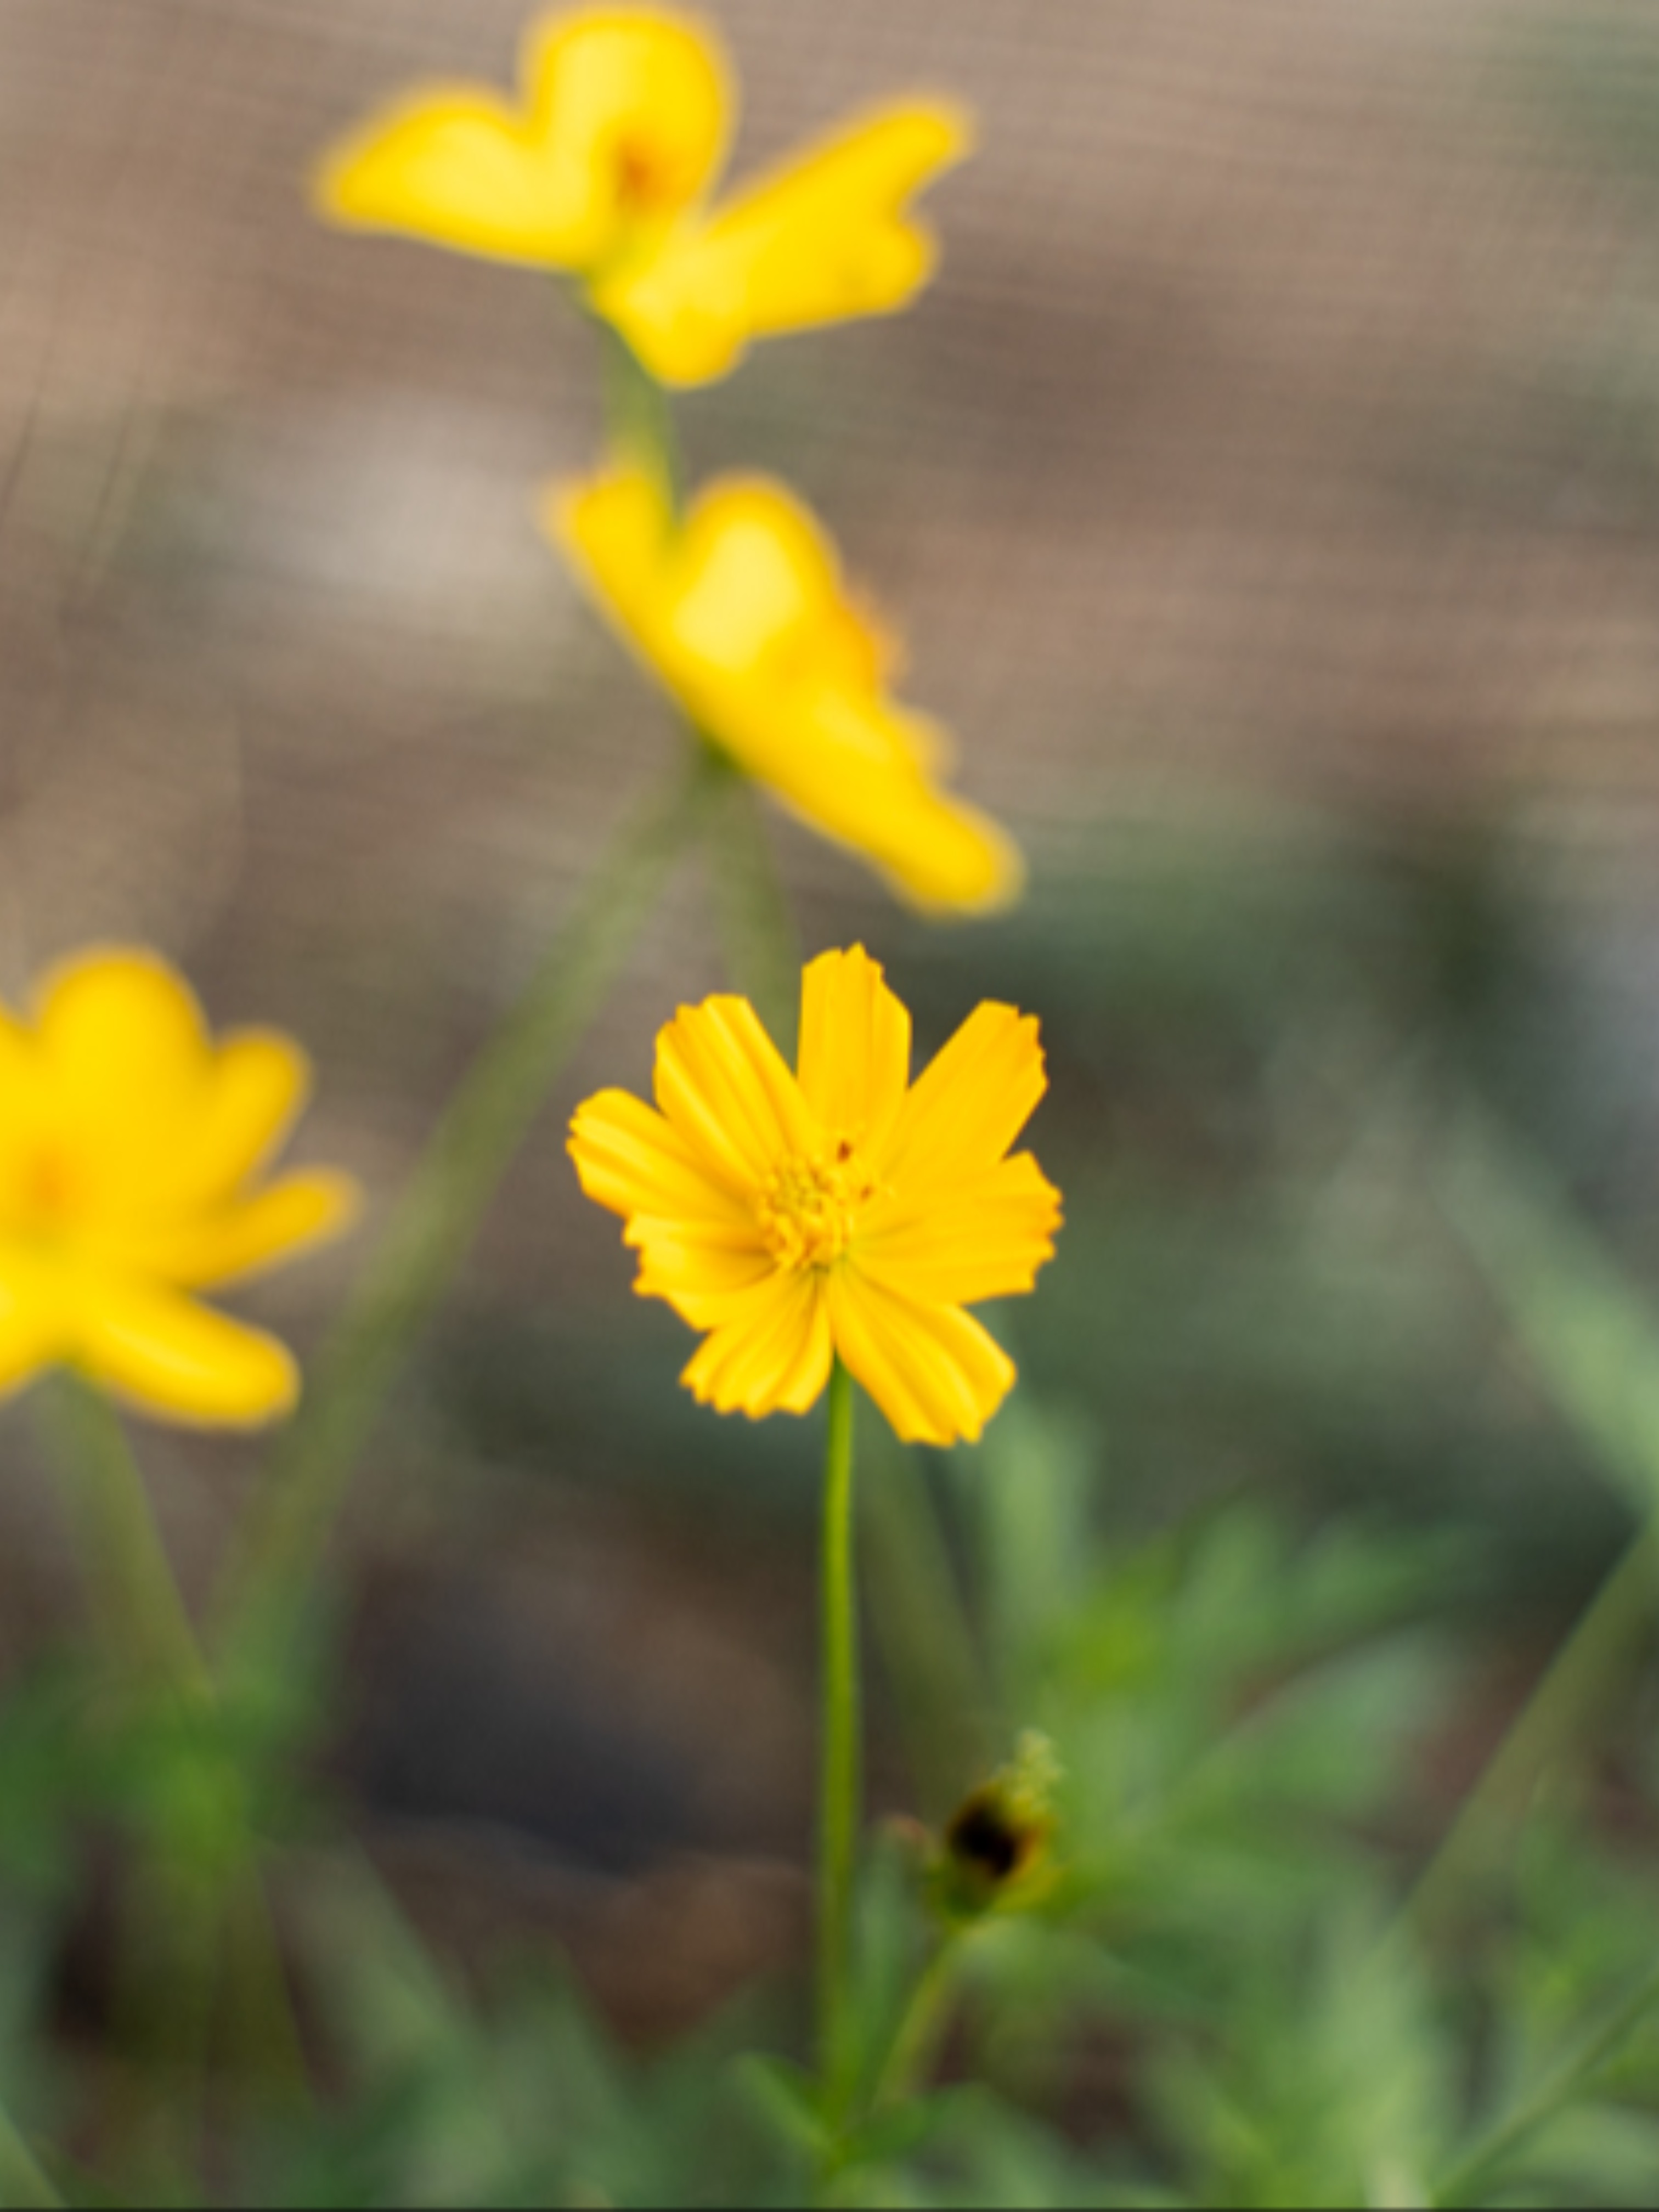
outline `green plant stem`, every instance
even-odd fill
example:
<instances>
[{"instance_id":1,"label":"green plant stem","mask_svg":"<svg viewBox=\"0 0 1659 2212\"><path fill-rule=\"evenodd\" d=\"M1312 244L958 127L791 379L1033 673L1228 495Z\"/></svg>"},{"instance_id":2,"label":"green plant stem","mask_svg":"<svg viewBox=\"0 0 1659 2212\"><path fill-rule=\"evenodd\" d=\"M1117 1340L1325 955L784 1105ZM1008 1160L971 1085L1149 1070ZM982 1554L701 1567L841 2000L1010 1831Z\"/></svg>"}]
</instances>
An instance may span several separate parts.
<instances>
[{"instance_id":1,"label":"green plant stem","mask_svg":"<svg viewBox=\"0 0 1659 2212\"><path fill-rule=\"evenodd\" d=\"M57 1464L77 1552L98 1629L109 1656L119 1668L136 1668L149 1683L204 1696L210 1691L208 1674L120 1418L102 1393L67 1370L47 1378L36 1395L50 1453Z\"/></svg>"},{"instance_id":2,"label":"green plant stem","mask_svg":"<svg viewBox=\"0 0 1659 2212\"><path fill-rule=\"evenodd\" d=\"M821 1559L821 1711L817 1928L818 2047L821 2083L832 2107L844 2094L848 2075L850 1943L857 1831L860 1810L860 1701L857 1651L858 1628L854 1568L854 1394L851 1376L837 1357L829 1388Z\"/></svg>"},{"instance_id":3,"label":"green plant stem","mask_svg":"<svg viewBox=\"0 0 1659 2212\"><path fill-rule=\"evenodd\" d=\"M1436 1171L1436 1187L1445 1215L1482 1273L1495 1303L1553 1401L1645 1520L1534 1689L1412 1894L1406 1914L1420 1927L1436 1918L1474 1878L1491 1872L1504 1838L1549 1768L1578 1743L1597 1710L1606 1704L1659 1603L1659 1390L1654 1381L1659 1340L1646 1302L1534 1162L1496 1122L1469 1108L1463 1112Z\"/></svg>"},{"instance_id":4,"label":"green plant stem","mask_svg":"<svg viewBox=\"0 0 1659 2212\"><path fill-rule=\"evenodd\" d=\"M1547 1669L1462 1806L1447 1836L1416 1885L1405 1909L1410 1920L1423 1928L1440 1917L1466 1886L1488 1870L1500 1844L1551 1765L1581 1740L1587 1717L1603 1701L1659 1599L1659 1534L1650 1529L1634 1539Z\"/></svg>"},{"instance_id":5,"label":"green plant stem","mask_svg":"<svg viewBox=\"0 0 1659 2212\"><path fill-rule=\"evenodd\" d=\"M0 2108L0 2203L20 2212L53 2212L64 2203L33 2154L26 2141L9 2116Z\"/></svg>"},{"instance_id":6,"label":"green plant stem","mask_svg":"<svg viewBox=\"0 0 1659 2212\"><path fill-rule=\"evenodd\" d=\"M872 2099L872 2108L876 2113L892 2107L913 2094L933 2056L945 2024L960 1955L962 1937L955 1930L941 1936L915 1984L878 2076Z\"/></svg>"},{"instance_id":7,"label":"green plant stem","mask_svg":"<svg viewBox=\"0 0 1659 2212\"><path fill-rule=\"evenodd\" d=\"M1431 2194L1431 2203L1446 2212L1476 2203L1493 2170L1587 2089L1623 2044L1659 2002L1659 1966L1650 1972L1567 2060L1467 2154Z\"/></svg>"},{"instance_id":8,"label":"green plant stem","mask_svg":"<svg viewBox=\"0 0 1659 2212\"><path fill-rule=\"evenodd\" d=\"M612 443L645 465L656 477L672 512L678 516L684 504L684 469L669 395L645 368L621 333L612 325L590 313L589 318L599 334L603 355L603 385L607 428Z\"/></svg>"},{"instance_id":9,"label":"green plant stem","mask_svg":"<svg viewBox=\"0 0 1659 2212\"><path fill-rule=\"evenodd\" d=\"M945 1528L917 1451L899 1443L884 1425L866 1442L867 1476L860 1495L861 1548L870 1618L884 1674L892 1685L921 1811L934 1825L941 1825L990 1763L987 1725L988 1698Z\"/></svg>"},{"instance_id":10,"label":"green plant stem","mask_svg":"<svg viewBox=\"0 0 1659 2212\"><path fill-rule=\"evenodd\" d=\"M341 1323L317 1361L301 1409L273 1454L215 1609L220 1647L270 1655L293 1625L289 1613L311 1581L356 1460L412 1346L473 1241L488 1206L574 1047L655 904L681 852L699 827L714 778L700 751L676 775L670 789L631 818L612 844L519 1000L488 1041L453 1095L354 1291Z\"/></svg>"},{"instance_id":11,"label":"green plant stem","mask_svg":"<svg viewBox=\"0 0 1659 2212\"><path fill-rule=\"evenodd\" d=\"M799 939L766 839L758 793L750 779L711 737L687 720L684 726L692 742L706 748L720 769L719 801L710 811L708 855L726 963L734 985L749 997L781 1051L791 1057L796 1025L801 957ZM606 422L612 444L641 462L656 477L672 514L679 519L685 505L684 471L670 393L651 374L617 329L588 310L602 349Z\"/></svg>"},{"instance_id":12,"label":"green plant stem","mask_svg":"<svg viewBox=\"0 0 1659 2212\"><path fill-rule=\"evenodd\" d=\"M799 939L767 840L759 793L747 777L718 753L725 769L725 787L711 823L708 854L726 961L734 983L752 1001L766 1029L787 1060L794 1056L802 962Z\"/></svg>"}]
</instances>

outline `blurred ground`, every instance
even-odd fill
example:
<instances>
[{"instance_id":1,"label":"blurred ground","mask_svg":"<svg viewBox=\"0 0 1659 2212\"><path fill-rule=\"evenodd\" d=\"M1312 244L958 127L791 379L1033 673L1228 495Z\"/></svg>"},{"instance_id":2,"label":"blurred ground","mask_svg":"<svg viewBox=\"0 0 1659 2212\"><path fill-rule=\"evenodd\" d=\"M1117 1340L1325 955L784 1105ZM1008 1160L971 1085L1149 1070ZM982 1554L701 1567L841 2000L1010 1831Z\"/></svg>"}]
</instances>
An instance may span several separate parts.
<instances>
[{"instance_id":1,"label":"blurred ground","mask_svg":"<svg viewBox=\"0 0 1659 2212\"><path fill-rule=\"evenodd\" d=\"M1522 865L1593 918L1590 959L1615 980L1630 1095L1652 1107L1659 743L1659 37L1648 9L1338 0L735 0L716 7L748 91L739 171L863 101L915 85L966 94L981 112L982 149L935 198L944 273L905 319L774 346L684 410L694 463L775 465L822 505L857 573L909 632L912 696L959 732L964 787L1016 824L1042 884L1146 860L1139 824L1266 808L1411 854L1448 826L1522 824ZM356 1166L383 1202L468 1049L545 939L596 838L667 753L666 719L583 610L530 520L534 486L594 453L599 416L586 337L535 276L319 228L301 191L307 162L370 101L423 74L508 75L520 11L504 0L2 0L0 16L0 984L89 936L144 936L186 962L219 1018L283 1021L312 1042L322 1084L307 1149ZM390 1820L490 1823L591 1858L610 1814L585 1743L637 1746L637 1819L665 1844L786 1858L803 1793L793 1714L808 1644L802 1519L753 1519L763 1451L738 1437L737 1492L559 1491L561 1446L592 1470L607 1444L556 1393L529 1417L500 1340L479 1352L459 1322L368 1472L376 1508L359 1777ZM459 1312L530 1315L532 1385L566 1332L632 1314L611 1224L580 1209L550 1126L492 1229ZM718 972L702 886L686 879L567 1085L641 1079L656 1022ZM852 866L782 824L776 838L812 943L916 943ZM574 1759L581 1785L521 1796L447 1767L432 1685L471 1682L453 1729L477 1750L477 1716L552 1697L553 1719L501 1723L497 1774ZM154 1460L181 1553L211 1557L241 1453L157 1443ZM56 1540L21 1463L3 1520L20 1639L57 1607ZM1077 1003L1072 1127L1122 1142L1133 1095L1079 1045L1094 1016ZM346 1279L347 1255L261 1291L260 1307L304 1335ZM733 1711L757 1747L740 1816L716 1782ZM636 1358L668 1386L677 1333L641 1323ZM582 1626L596 1588L620 1611L596 1642ZM502 1576L522 1624L501 1650Z\"/></svg>"}]
</instances>

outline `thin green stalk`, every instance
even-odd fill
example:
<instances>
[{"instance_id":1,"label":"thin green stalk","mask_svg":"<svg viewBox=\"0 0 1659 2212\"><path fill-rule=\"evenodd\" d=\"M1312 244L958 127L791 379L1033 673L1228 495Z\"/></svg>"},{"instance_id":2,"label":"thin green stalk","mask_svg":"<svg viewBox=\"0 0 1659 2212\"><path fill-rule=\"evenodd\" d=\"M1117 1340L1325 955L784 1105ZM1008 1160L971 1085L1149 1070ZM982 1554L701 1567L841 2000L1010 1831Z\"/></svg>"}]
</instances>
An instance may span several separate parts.
<instances>
[{"instance_id":1,"label":"thin green stalk","mask_svg":"<svg viewBox=\"0 0 1659 2212\"><path fill-rule=\"evenodd\" d=\"M711 811L708 856L726 965L735 985L750 998L780 1049L789 1056L795 1031L801 959L799 939L766 839L757 792L750 780L712 738L686 720L688 737L707 750L721 771L720 801ZM605 413L611 442L641 463L656 477L674 517L683 514L685 497L684 471L670 394L645 368L619 331L589 311L603 352Z\"/></svg>"},{"instance_id":2,"label":"thin green stalk","mask_svg":"<svg viewBox=\"0 0 1659 2212\"><path fill-rule=\"evenodd\" d=\"M943 1822L989 1765L986 1723L988 1697L943 1525L917 1452L900 1443L884 1425L871 1444L873 1466L860 1494L860 1516L868 1607L884 1672L892 1683L921 1811L935 1824Z\"/></svg>"},{"instance_id":3,"label":"thin green stalk","mask_svg":"<svg viewBox=\"0 0 1659 2212\"><path fill-rule=\"evenodd\" d=\"M1486 1871L1550 1765L1581 1740L1588 1716L1602 1704L1659 1600L1659 1534L1650 1529L1634 1539L1551 1664L1460 1810L1456 1820L1410 1895L1406 1915L1422 1928L1438 1917L1468 1883Z\"/></svg>"},{"instance_id":4,"label":"thin green stalk","mask_svg":"<svg viewBox=\"0 0 1659 2212\"><path fill-rule=\"evenodd\" d=\"M890 2109L913 2094L934 2054L945 2025L958 1962L962 1937L953 1931L942 1936L917 1981L878 2076L871 2102L874 2112Z\"/></svg>"},{"instance_id":5,"label":"thin green stalk","mask_svg":"<svg viewBox=\"0 0 1659 2212\"><path fill-rule=\"evenodd\" d=\"M219 1598L216 1616L221 1643L268 1650L313 1576L358 1456L413 1345L471 1245L501 1180L699 823L714 779L701 752L617 837L524 992L461 1080L358 1282L338 1327L315 1364L301 1410L274 1451Z\"/></svg>"},{"instance_id":6,"label":"thin green stalk","mask_svg":"<svg viewBox=\"0 0 1659 2212\"><path fill-rule=\"evenodd\" d=\"M205 1721L214 1701L214 1688L153 1515L148 1492L118 1414L103 1393L68 1372L50 1377L39 1394L40 1415L60 1475L94 1618L112 1681ZM131 2047L144 2053L161 2087L139 2126L159 2178L194 2170L200 2150L220 1904L212 1885L158 1837L144 1845L137 1863L134 1907L125 1917L117 1999Z\"/></svg>"},{"instance_id":7,"label":"thin green stalk","mask_svg":"<svg viewBox=\"0 0 1659 2212\"><path fill-rule=\"evenodd\" d=\"M1623 2044L1659 2002L1659 1967L1652 1969L1570 2058L1474 2147L1431 2193L1431 2203L1443 2212L1476 2203L1493 2171L1587 2089Z\"/></svg>"},{"instance_id":8,"label":"thin green stalk","mask_svg":"<svg viewBox=\"0 0 1659 2212\"><path fill-rule=\"evenodd\" d=\"M20 2212L55 2212L64 2202L33 2155L14 2121L0 2108L0 2203Z\"/></svg>"},{"instance_id":9,"label":"thin green stalk","mask_svg":"<svg viewBox=\"0 0 1659 2212\"><path fill-rule=\"evenodd\" d=\"M737 986L750 999L772 1038L787 1059L793 1059L802 960L799 938L767 840L758 793L749 778L728 765L720 802L714 815L708 851L727 966Z\"/></svg>"},{"instance_id":10,"label":"thin green stalk","mask_svg":"<svg viewBox=\"0 0 1659 2212\"><path fill-rule=\"evenodd\" d=\"M210 1688L197 1640L154 1517L148 1492L118 1414L101 1392L67 1370L47 1378L35 1395L50 1453L58 1466L80 1562L101 1638L118 1667L138 1669L154 1682L204 1695Z\"/></svg>"},{"instance_id":11,"label":"thin green stalk","mask_svg":"<svg viewBox=\"0 0 1659 2212\"><path fill-rule=\"evenodd\" d=\"M854 1405L851 1376L837 1357L829 1388L821 1559L821 1715L818 1867L817 1986L819 2063L822 2085L831 2101L843 2095L848 2075L851 1922L860 1797L860 1709L857 1649L858 1629L854 1565Z\"/></svg>"},{"instance_id":12,"label":"thin green stalk","mask_svg":"<svg viewBox=\"0 0 1659 2212\"><path fill-rule=\"evenodd\" d=\"M1573 1748L1610 1696L1659 1602L1659 1391L1653 1380L1659 1341L1647 1304L1532 1159L1493 1121L1467 1108L1436 1172L1436 1187L1446 1217L1481 1270L1497 1305L1563 1415L1583 1437L1608 1474L1636 1503L1647 1525L1636 1535L1550 1666L1470 1796L1407 1903L1407 1917L1421 1927L1437 1917L1471 1880L1489 1871L1548 1768Z\"/></svg>"},{"instance_id":13,"label":"thin green stalk","mask_svg":"<svg viewBox=\"0 0 1659 2212\"><path fill-rule=\"evenodd\" d=\"M600 337L603 354L603 386L607 427L612 443L638 459L656 476L672 511L678 515L684 503L684 468L668 393L647 370L619 331L599 317L589 316Z\"/></svg>"}]
</instances>

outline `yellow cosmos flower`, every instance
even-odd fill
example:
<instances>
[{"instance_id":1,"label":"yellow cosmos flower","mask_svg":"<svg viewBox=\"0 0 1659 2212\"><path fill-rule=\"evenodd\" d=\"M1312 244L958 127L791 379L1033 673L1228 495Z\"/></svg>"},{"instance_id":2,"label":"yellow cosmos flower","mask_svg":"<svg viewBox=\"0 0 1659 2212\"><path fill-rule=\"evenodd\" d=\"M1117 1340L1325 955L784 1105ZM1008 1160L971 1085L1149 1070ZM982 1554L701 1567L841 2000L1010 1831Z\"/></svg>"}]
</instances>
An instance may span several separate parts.
<instances>
[{"instance_id":1,"label":"yellow cosmos flower","mask_svg":"<svg viewBox=\"0 0 1659 2212\"><path fill-rule=\"evenodd\" d=\"M149 1413L210 1425L259 1423L289 1408L297 1394L295 1364L282 1344L197 1302L189 1293L252 1274L342 1227L356 1206L355 1187L341 1175L308 1171L256 1188L259 1172L303 1103L310 1079L306 1058L284 1036L248 1029L213 1043L190 991L161 960L138 950L88 951L53 970L38 991L29 1021L0 1010L0 1390L14 1389L46 1365L64 1361Z\"/></svg>"},{"instance_id":2,"label":"yellow cosmos flower","mask_svg":"<svg viewBox=\"0 0 1659 2212\"><path fill-rule=\"evenodd\" d=\"M790 1073L746 1000L722 995L682 1011L658 1038L654 1109L620 1090L599 1093L576 1113L569 1146L586 1194L627 1218L624 1241L641 1254L637 1292L665 1299L705 1340L683 1376L700 1401L753 1417L810 1409L825 1387L836 1353L879 1405L901 1438L943 1444L977 1437L1016 1377L1013 1364L964 1306L1031 1288L1060 1222L1060 1200L1029 1153L1005 1157L1047 1086L1035 1022L1000 1004L982 1004L910 1085L910 1018L861 948L823 955L804 973L799 1073Z\"/></svg>"},{"instance_id":3,"label":"yellow cosmos flower","mask_svg":"<svg viewBox=\"0 0 1659 2212\"><path fill-rule=\"evenodd\" d=\"M948 763L948 741L938 726L893 700L886 686L896 656L893 642L847 595L835 550L812 517L779 485L763 477L732 477L708 486L678 526L661 486L645 467L621 465L586 483L554 491L543 520L598 605L706 735L816 830L867 856L903 895L927 907L986 910L1016 897L1024 876L1017 848L987 816L940 793L934 779Z\"/></svg>"},{"instance_id":4,"label":"yellow cosmos flower","mask_svg":"<svg viewBox=\"0 0 1659 2212\"><path fill-rule=\"evenodd\" d=\"M900 308L928 278L935 256L931 239L905 211L909 198L966 150L969 126L959 110L937 102L909 102L869 112L710 212L707 201L728 148L737 104L731 74L712 29L693 18L659 9L596 8L538 17L523 43L520 106L473 84L441 83L418 89L370 118L327 156L315 181L316 204L327 219L349 227L404 233L472 254L573 273L585 281L594 309L616 325L659 381L686 386L723 375L754 338Z\"/></svg>"}]
</instances>

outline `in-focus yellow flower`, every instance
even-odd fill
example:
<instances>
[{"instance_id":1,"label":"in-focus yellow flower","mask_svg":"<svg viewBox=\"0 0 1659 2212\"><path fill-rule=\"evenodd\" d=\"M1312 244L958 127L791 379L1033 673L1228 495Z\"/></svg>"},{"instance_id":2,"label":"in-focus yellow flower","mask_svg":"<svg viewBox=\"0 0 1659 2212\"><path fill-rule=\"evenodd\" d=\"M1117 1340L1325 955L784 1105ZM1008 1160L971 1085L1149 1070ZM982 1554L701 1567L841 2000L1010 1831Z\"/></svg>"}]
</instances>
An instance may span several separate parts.
<instances>
[{"instance_id":1,"label":"in-focus yellow flower","mask_svg":"<svg viewBox=\"0 0 1659 2212\"><path fill-rule=\"evenodd\" d=\"M662 9L594 8L538 16L523 41L520 105L471 83L440 83L419 88L369 118L325 157L314 185L319 211L339 225L406 234L476 255L572 273L585 281L593 308L616 325L659 381L684 386L724 374L755 338L902 307L927 280L935 260L932 239L906 211L910 198L966 150L969 129L960 110L936 101L910 101L868 112L711 211L707 205L736 120L733 79L713 30L696 18Z\"/></svg>"},{"instance_id":2,"label":"in-focus yellow flower","mask_svg":"<svg viewBox=\"0 0 1659 2212\"><path fill-rule=\"evenodd\" d=\"M1016 1377L1013 1364L964 1306L1031 1288L1060 1222L1060 1200L1029 1153L1005 1157L1047 1086L1035 1022L1000 1004L982 1004L910 1085L910 1018L861 948L822 955L804 973L799 1074L790 1073L746 1000L724 995L681 1011L657 1041L654 1109L620 1090L600 1092L576 1113L569 1146L585 1191L627 1220L623 1240L641 1254L637 1292L663 1298L706 1337L682 1377L702 1402L751 1416L809 1410L825 1387L836 1353L878 1404L901 1437L940 1444L977 1437Z\"/></svg>"},{"instance_id":3,"label":"in-focus yellow flower","mask_svg":"<svg viewBox=\"0 0 1659 2212\"><path fill-rule=\"evenodd\" d=\"M64 1362L146 1412L187 1422L240 1425L262 1422L288 1409L298 1391L295 1362L280 1342L200 1304L190 1293L255 1273L343 1227L356 1206L356 1187L342 1175L307 1171L260 1187L259 1174L304 1103L310 1078L306 1057L283 1035L247 1029L212 1042L193 996L165 963L146 951L113 947L84 952L54 969L39 988L28 1021L0 1010L0 1390L13 1390L47 1364Z\"/></svg>"},{"instance_id":4,"label":"in-focus yellow flower","mask_svg":"<svg viewBox=\"0 0 1659 2212\"><path fill-rule=\"evenodd\" d=\"M554 490L543 520L598 605L709 738L815 829L866 855L906 896L923 906L975 910L1004 905L1017 896L1024 876L1017 848L988 817L940 792L935 779L949 763L949 743L939 726L895 701L887 689L897 655L894 642L847 593L835 550L813 518L781 485L763 477L732 477L709 485L677 525L659 483L642 466L620 465L585 483Z\"/></svg>"}]
</instances>

